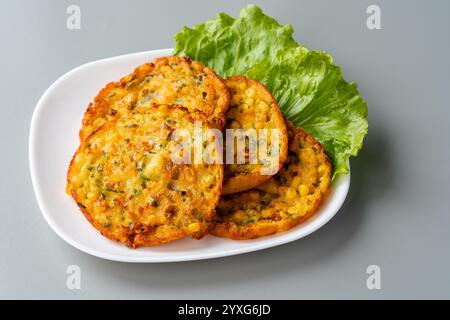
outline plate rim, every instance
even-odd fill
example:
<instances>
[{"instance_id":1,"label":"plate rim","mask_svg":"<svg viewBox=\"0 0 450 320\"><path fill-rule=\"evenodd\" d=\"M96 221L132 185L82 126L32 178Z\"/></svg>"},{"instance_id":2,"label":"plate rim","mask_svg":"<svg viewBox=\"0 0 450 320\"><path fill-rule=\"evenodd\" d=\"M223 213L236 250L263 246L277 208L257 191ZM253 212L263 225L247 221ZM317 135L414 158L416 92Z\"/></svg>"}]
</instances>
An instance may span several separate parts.
<instances>
[{"instance_id":1,"label":"plate rim","mask_svg":"<svg viewBox=\"0 0 450 320\"><path fill-rule=\"evenodd\" d=\"M45 220L56 234L65 241L79 250L91 255L107 260L132 263L157 263L190 261L210 259L230 256L253 252L285 244L303 238L316 231L328 222L338 213L344 202L348 194L351 179L350 166L348 174L345 175L341 174L337 176L333 184L339 184L341 191L341 195L334 205L333 213L326 215L320 216L306 229L301 229L296 232L286 231L283 237L269 241L258 242L245 247L219 251L212 253L206 253L170 256L152 257L140 257L126 256L108 253L90 247L79 242L66 233L53 219L49 213L41 192L38 182L36 163L36 140L37 124L40 123L41 115L47 99L56 87L67 78L73 74L94 64L110 62L112 60L145 54L149 54L153 55L158 54L162 56L172 54L173 48L167 48L126 54L100 59L82 64L70 70L62 75L47 88L38 101L32 114L29 135L28 151L29 157L29 166L33 189L39 208ZM233 240L236 241L247 241L245 240Z\"/></svg>"}]
</instances>

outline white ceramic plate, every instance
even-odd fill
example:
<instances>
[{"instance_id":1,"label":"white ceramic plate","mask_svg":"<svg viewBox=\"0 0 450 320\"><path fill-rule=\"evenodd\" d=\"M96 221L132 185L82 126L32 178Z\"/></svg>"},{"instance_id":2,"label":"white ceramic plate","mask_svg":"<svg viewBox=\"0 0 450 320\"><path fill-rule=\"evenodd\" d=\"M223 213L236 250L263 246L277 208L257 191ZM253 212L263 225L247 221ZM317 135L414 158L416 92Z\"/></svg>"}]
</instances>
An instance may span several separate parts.
<instances>
[{"instance_id":1,"label":"white ceramic plate","mask_svg":"<svg viewBox=\"0 0 450 320\"><path fill-rule=\"evenodd\" d=\"M158 57L172 54L172 49L164 49L120 56L92 62L81 66L65 74L50 86L38 102L32 118L29 142L29 159L33 185L39 206L46 221L60 237L75 247L87 253L106 259L127 262L165 262L195 260L235 255L271 247L297 240L317 230L335 215L345 200L350 182L350 175L340 176L332 186L328 197L314 217L302 224L284 233L253 240L238 241L208 236L199 241L186 238L160 246L133 250L109 240L100 235L83 216L75 203L65 192L67 166L78 145L78 133L84 111L97 92L109 82L114 81L131 72L137 66Z\"/></svg>"}]
</instances>

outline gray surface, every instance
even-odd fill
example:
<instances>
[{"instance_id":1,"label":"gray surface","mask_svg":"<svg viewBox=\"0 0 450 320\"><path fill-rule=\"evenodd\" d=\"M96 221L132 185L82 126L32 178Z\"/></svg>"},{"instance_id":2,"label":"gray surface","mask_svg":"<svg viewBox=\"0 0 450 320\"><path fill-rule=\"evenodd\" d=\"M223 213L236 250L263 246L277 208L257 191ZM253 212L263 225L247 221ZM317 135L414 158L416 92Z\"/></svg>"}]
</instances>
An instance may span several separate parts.
<instances>
[{"instance_id":1,"label":"gray surface","mask_svg":"<svg viewBox=\"0 0 450 320\"><path fill-rule=\"evenodd\" d=\"M0 298L383 298L450 298L450 205L450 156L449 59L450 1L376 1L382 8L382 30L370 31L366 28L366 8L372 1L256 1L282 23L290 23L294 26L296 39L311 48L330 51L348 79L357 81L369 108L370 132L360 156L352 161L352 187L344 207L330 223L309 237L284 246L245 255L199 262L137 265L109 262L87 255L68 245L51 230L39 212L30 181L27 148L30 119L36 102L47 87L63 73L85 62L116 55L172 46L172 36L184 25L194 25L224 10L235 16L245 1L20 1L2 0L0 4L1 69L0 86L2 93L1 111L0 206L2 220L0 227ZM69 32L65 26L67 5L77 3L82 9L82 30ZM82 289L69 291L66 287L66 266L78 264L82 271ZM380 265L382 273L382 290L366 289L366 267L371 264Z\"/></svg>"}]
</instances>

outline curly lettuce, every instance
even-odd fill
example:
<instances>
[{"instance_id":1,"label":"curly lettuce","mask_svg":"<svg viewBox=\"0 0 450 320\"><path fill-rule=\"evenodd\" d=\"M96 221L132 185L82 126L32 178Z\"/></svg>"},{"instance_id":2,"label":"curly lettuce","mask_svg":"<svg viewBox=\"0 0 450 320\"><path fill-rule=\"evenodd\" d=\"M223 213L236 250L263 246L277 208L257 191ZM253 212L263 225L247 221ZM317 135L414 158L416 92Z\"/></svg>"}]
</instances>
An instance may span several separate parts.
<instances>
[{"instance_id":1,"label":"curly lettuce","mask_svg":"<svg viewBox=\"0 0 450 320\"><path fill-rule=\"evenodd\" d=\"M193 28L184 27L182 31L175 35L175 54L188 56L212 68L223 77L242 74L261 82L270 90L276 99L285 117L311 134L322 144L333 163L334 177L341 173L348 173L347 159L351 156L356 156L361 147L368 130L367 113L367 106L358 91L355 83L345 82L340 68L333 64L333 59L328 53L311 50L299 45L292 37L293 30L290 25L281 25L274 19L264 14L261 9L252 4L240 11L239 16L235 19L224 13L220 13L217 17Z\"/></svg>"}]
</instances>

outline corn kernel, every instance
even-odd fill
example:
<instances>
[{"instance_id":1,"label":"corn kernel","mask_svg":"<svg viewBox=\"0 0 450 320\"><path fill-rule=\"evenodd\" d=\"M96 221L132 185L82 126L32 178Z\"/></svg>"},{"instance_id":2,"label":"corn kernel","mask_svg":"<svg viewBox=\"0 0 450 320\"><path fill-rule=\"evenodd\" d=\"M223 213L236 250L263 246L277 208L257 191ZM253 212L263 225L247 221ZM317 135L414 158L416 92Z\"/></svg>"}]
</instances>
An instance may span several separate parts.
<instances>
[{"instance_id":1,"label":"corn kernel","mask_svg":"<svg viewBox=\"0 0 450 320\"><path fill-rule=\"evenodd\" d=\"M307 195L309 190L308 186L302 184L298 186L298 191L300 195L301 196L303 197Z\"/></svg>"},{"instance_id":2,"label":"corn kernel","mask_svg":"<svg viewBox=\"0 0 450 320\"><path fill-rule=\"evenodd\" d=\"M295 189L293 188L288 188L287 192L286 193L286 199L291 200L295 198L296 196L297 198L297 193Z\"/></svg>"},{"instance_id":3,"label":"corn kernel","mask_svg":"<svg viewBox=\"0 0 450 320\"><path fill-rule=\"evenodd\" d=\"M295 176L292 180L290 186L296 189L297 189L301 181L301 180L300 176Z\"/></svg>"},{"instance_id":4,"label":"corn kernel","mask_svg":"<svg viewBox=\"0 0 450 320\"><path fill-rule=\"evenodd\" d=\"M188 225L188 228L190 232L196 232L200 231L200 223L196 222L197 223L192 223Z\"/></svg>"}]
</instances>

